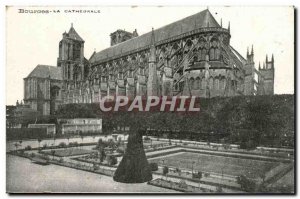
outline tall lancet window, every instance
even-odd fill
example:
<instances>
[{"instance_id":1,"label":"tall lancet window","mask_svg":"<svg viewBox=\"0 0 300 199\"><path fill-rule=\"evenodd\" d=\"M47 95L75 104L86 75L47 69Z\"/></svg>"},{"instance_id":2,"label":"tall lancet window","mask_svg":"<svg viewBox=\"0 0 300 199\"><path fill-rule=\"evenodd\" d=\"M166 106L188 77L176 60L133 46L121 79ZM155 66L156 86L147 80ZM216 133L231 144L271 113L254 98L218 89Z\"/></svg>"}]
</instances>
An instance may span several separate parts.
<instances>
[{"instance_id":1,"label":"tall lancet window","mask_svg":"<svg viewBox=\"0 0 300 199\"><path fill-rule=\"evenodd\" d=\"M73 56L74 60L80 59L81 45L78 43L74 45Z\"/></svg>"},{"instance_id":2,"label":"tall lancet window","mask_svg":"<svg viewBox=\"0 0 300 199\"><path fill-rule=\"evenodd\" d=\"M210 50L209 52L210 60L219 60L220 55L220 51L218 47L218 39L216 38L212 38L210 42Z\"/></svg>"},{"instance_id":3,"label":"tall lancet window","mask_svg":"<svg viewBox=\"0 0 300 199\"><path fill-rule=\"evenodd\" d=\"M198 56L198 60L200 61L204 61L206 58L207 51L206 48L206 44L207 44L206 40L202 37L199 39L199 43Z\"/></svg>"},{"instance_id":4,"label":"tall lancet window","mask_svg":"<svg viewBox=\"0 0 300 199\"><path fill-rule=\"evenodd\" d=\"M192 89L194 85L194 78L192 78L194 77L190 78L189 85L190 89Z\"/></svg>"},{"instance_id":5,"label":"tall lancet window","mask_svg":"<svg viewBox=\"0 0 300 199\"><path fill-rule=\"evenodd\" d=\"M62 58L62 42L59 42L59 57Z\"/></svg>"},{"instance_id":6,"label":"tall lancet window","mask_svg":"<svg viewBox=\"0 0 300 199\"><path fill-rule=\"evenodd\" d=\"M70 60L71 56L71 51L70 53L71 49L70 44L68 44L68 54L67 59Z\"/></svg>"},{"instance_id":7,"label":"tall lancet window","mask_svg":"<svg viewBox=\"0 0 300 199\"><path fill-rule=\"evenodd\" d=\"M194 84L193 89L198 90L200 86L200 77L197 77L195 81L194 80Z\"/></svg>"}]
</instances>

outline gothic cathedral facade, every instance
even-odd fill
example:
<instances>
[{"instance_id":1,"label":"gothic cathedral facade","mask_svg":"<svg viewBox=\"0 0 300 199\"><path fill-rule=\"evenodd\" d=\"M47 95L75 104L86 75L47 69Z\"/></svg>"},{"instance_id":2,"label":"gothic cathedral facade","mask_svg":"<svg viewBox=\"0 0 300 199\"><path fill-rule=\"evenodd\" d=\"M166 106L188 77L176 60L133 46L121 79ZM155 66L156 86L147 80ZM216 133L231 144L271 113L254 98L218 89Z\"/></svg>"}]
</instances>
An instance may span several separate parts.
<instances>
[{"instance_id":1,"label":"gothic cathedral facade","mask_svg":"<svg viewBox=\"0 0 300 199\"><path fill-rule=\"evenodd\" d=\"M57 66L38 65L24 80L24 102L45 115L53 114L60 104L79 103L98 103L103 96L127 96L131 98L138 95L143 97L152 96L176 96L180 95L193 96L204 98L237 96L242 95L274 95L274 59L273 54L269 61L268 56L264 64L256 69L254 61L254 51L252 46L251 51L247 50L246 59L230 45L230 23L226 29L216 21L208 9L201 12L139 36L136 30L131 33L124 30L118 30L111 34L111 46L99 52L94 52L88 60L84 56L84 41L75 30L72 25L68 33L63 33L63 37L59 44L59 55L57 61Z\"/></svg>"}]
</instances>

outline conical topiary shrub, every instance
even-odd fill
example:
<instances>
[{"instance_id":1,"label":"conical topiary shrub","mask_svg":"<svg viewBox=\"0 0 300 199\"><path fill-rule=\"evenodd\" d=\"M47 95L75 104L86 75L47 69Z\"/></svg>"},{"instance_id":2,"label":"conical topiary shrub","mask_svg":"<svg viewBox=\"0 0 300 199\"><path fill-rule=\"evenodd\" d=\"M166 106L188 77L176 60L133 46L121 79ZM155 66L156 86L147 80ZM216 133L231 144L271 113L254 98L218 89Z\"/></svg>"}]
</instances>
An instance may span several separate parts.
<instances>
[{"instance_id":1,"label":"conical topiary shrub","mask_svg":"<svg viewBox=\"0 0 300 199\"><path fill-rule=\"evenodd\" d=\"M140 183L147 182L151 180L152 180L152 174L151 169L148 163L143 146L142 133L141 131L137 131L133 132L130 132L128 140L127 147L126 151L113 177L114 181L126 183Z\"/></svg>"}]
</instances>

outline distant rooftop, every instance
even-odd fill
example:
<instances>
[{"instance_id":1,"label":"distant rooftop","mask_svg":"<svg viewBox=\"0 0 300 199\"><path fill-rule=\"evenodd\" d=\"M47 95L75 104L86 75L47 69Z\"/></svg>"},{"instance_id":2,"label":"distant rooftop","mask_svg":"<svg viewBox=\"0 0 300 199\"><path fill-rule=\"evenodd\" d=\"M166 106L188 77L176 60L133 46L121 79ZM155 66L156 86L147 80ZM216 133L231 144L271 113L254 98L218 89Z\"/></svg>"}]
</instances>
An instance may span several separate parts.
<instances>
[{"instance_id":1,"label":"distant rooftop","mask_svg":"<svg viewBox=\"0 0 300 199\"><path fill-rule=\"evenodd\" d=\"M27 77L27 78L31 77L44 78L48 78L58 80L62 80L62 77L61 68L55 66L43 65L37 65L34 69Z\"/></svg>"},{"instance_id":2,"label":"distant rooftop","mask_svg":"<svg viewBox=\"0 0 300 199\"><path fill-rule=\"evenodd\" d=\"M205 10L170 24L162 27L158 29L154 30L155 40L157 42L159 42L175 36L177 36L200 28L209 27L222 28L214 18L208 9ZM99 61L125 53L140 48L150 45L151 39L151 31L147 33L118 44L103 50L94 54L90 59L91 63Z\"/></svg>"}]
</instances>

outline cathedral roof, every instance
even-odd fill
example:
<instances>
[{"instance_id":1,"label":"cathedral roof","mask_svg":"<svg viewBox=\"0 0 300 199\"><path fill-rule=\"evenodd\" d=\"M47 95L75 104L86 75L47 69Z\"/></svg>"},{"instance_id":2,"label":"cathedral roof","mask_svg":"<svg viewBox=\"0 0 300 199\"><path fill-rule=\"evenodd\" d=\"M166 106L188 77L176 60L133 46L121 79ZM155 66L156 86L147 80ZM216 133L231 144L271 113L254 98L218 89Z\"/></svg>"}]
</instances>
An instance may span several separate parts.
<instances>
[{"instance_id":1,"label":"cathedral roof","mask_svg":"<svg viewBox=\"0 0 300 199\"><path fill-rule=\"evenodd\" d=\"M155 30L154 29L155 41L158 42L177 36L190 32L196 29L207 27L212 27L221 28L221 27L214 18L208 9L200 12L180 20ZM150 32L123 42L94 54L90 59L91 63L103 60L104 59L119 55L141 48L145 47L150 45L151 41L151 30Z\"/></svg>"},{"instance_id":2,"label":"cathedral roof","mask_svg":"<svg viewBox=\"0 0 300 199\"><path fill-rule=\"evenodd\" d=\"M72 25L68 33L68 37L74 40L80 41L84 41L75 30L73 27L73 25Z\"/></svg>"},{"instance_id":3,"label":"cathedral roof","mask_svg":"<svg viewBox=\"0 0 300 199\"><path fill-rule=\"evenodd\" d=\"M27 77L28 78L32 77L43 78L49 78L55 80L62 80L62 76L61 69L60 67L45 65L37 65L34 69Z\"/></svg>"}]
</instances>

